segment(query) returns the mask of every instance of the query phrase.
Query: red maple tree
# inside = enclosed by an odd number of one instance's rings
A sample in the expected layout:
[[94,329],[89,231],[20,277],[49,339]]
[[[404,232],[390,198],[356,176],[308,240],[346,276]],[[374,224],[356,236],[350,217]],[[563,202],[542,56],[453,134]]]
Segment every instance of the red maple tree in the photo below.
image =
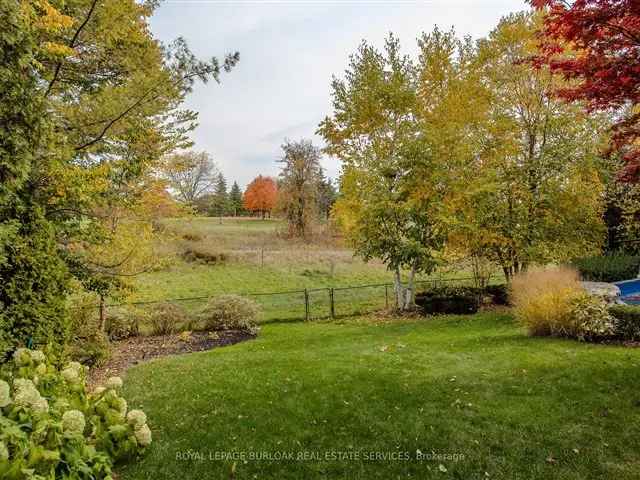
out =
[[266,213],[271,211],[276,205],[278,193],[277,185],[274,179],[260,175],[248,185],[243,198],[244,207],[249,211],[261,213],[263,219]]
[[572,2],[564,0],[530,0],[534,7],[547,10],[542,31],[542,54],[536,61],[549,65],[552,71],[559,73],[572,82],[571,86],[558,91],[559,95],[570,101],[584,100],[590,110],[614,109],[618,119],[613,128],[612,149],[621,153],[626,165],[621,175],[626,181],[638,181],[640,177],[640,112],[637,107],[640,102],[640,0],[576,0]]

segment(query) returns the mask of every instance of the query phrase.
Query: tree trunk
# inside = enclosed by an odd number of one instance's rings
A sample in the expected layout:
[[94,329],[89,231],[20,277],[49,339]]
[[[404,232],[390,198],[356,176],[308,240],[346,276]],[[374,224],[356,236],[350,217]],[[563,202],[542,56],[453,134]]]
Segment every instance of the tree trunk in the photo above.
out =
[[414,309],[415,305],[415,276],[417,269],[415,264],[410,271],[408,280],[406,285],[403,284],[401,278],[400,269],[396,268],[394,272],[394,287],[396,298],[396,303],[398,311],[409,311]]
[[99,313],[99,330],[100,332],[104,332],[106,323],[105,302],[104,296],[100,294]]

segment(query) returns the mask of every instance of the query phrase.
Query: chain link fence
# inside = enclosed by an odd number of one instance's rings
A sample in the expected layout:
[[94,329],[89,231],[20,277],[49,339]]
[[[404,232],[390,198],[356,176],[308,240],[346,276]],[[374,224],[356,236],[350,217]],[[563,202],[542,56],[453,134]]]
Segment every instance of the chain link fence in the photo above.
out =
[[[351,317],[392,308],[397,304],[393,284],[370,284],[355,286],[319,288],[279,292],[255,293],[246,293],[238,295],[251,299],[257,303],[260,309],[259,323],[295,321],[308,321]],[[101,318],[108,316],[142,313],[159,305],[170,303],[180,307],[187,313],[195,315],[204,309],[208,301],[218,295],[113,304],[106,303],[101,306],[93,306],[95,314]],[[440,279],[417,281],[415,290],[419,291],[443,285],[462,286],[475,286],[474,278]]]

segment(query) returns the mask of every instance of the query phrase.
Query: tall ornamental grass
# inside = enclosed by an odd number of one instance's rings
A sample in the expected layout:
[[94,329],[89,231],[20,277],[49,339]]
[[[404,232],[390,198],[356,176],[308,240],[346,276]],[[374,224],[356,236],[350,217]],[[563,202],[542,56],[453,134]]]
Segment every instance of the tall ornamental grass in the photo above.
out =
[[551,269],[531,269],[514,277],[511,283],[510,294],[516,317],[527,329],[530,335],[539,336],[577,336],[576,324],[573,312],[575,301],[586,293],[579,282],[579,275],[577,271],[568,267],[560,267]]

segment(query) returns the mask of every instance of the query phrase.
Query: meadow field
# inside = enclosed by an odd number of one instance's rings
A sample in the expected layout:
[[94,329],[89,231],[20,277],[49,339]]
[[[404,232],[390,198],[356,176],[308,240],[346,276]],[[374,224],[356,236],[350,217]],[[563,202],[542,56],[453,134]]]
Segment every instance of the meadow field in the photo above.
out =
[[[192,217],[163,220],[163,245],[159,247],[162,254],[171,256],[166,267],[137,277],[135,281],[137,300],[152,300],[176,297],[189,297],[220,293],[260,293],[317,288],[329,286],[342,286],[389,282],[391,277],[382,264],[378,262],[365,263],[353,256],[354,252],[329,236],[323,241],[307,241],[285,238],[278,233],[286,228],[286,224],[279,219]],[[183,255],[188,249],[214,256],[222,254],[225,258],[219,261],[187,261]]]
[[[307,292],[308,309],[312,318],[322,318],[330,315],[330,288],[334,288],[335,316],[349,315],[380,309],[393,302],[392,275],[380,261],[363,262],[340,238],[327,234],[319,235],[310,240],[291,239],[282,234],[286,227],[282,220],[274,219],[242,218],[187,217],[163,220],[161,240],[156,248],[163,260],[161,267],[133,278],[134,290],[126,302],[148,302],[175,300],[187,310],[198,310],[209,297],[229,293],[251,296],[261,307],[261,321],[305,318],[305,288]],[[423,281],[447,281],[462,278],[464,283],[471,283],[471,273],[462,265],[417,277]],[[495,274],[494,281],[501,281],[501,275]]]

